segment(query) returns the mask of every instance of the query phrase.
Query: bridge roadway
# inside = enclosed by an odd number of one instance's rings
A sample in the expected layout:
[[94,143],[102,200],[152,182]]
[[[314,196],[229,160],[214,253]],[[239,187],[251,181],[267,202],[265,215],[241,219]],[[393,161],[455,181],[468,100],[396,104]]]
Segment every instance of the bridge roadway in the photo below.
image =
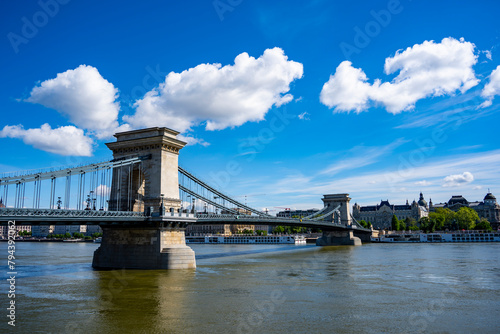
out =
[[172,213],[168,212],[162,216],[147,216],[141,212],[116,211],[75,210],[53,209],[5,208],[0,208],[0,225],[6,226],[9,221],[16,221],[16,225],[121,225],[125,226],[130,225],[140,226],[155,225],[159,224],[166,225],[185,225],[190,224],[205,225],[228,224],[251,225],[280,225],[304,227],[335,231],[344,230],[355,230],[359,232],[371,233],[371,230],[355,225],[348,227],[330,222],[307,219],[299,219],[265,216],[236,215],[216,214],[208,214],[200,213],[196,214],[184,213]]

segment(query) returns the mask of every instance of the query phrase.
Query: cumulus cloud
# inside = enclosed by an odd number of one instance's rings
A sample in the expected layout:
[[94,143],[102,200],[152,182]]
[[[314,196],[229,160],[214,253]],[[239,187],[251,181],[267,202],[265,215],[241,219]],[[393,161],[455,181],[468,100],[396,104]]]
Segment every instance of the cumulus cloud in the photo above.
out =
[[417,101],[428,97],[452,94],[458,90],[464,92],[478,84],[479,80],[475,76],[472,66],[477,63],[477,56],[475,52],[475,45],[462,39],[444,38],[439,44],[432,41],[425,41],[421,44],[417,44],[402,51],[397,51],[393,57],[386,58],[384,68],[385,74],[400,73],[390,82],[383,82],[378,78],[371,85],[364,71],[353,67],[351,62],[345,61],[338,66],[335,72],[324,85],[320,95],[320,101],[337,112],[350,111],[361,112],[374,104],[384,106],[387,111],[394,114],[413,109]]
[[249,121],[259,121],[263,119],[270,108],[290,102],[294,98],[289,92],[291,82],[303,76],[303,67],[301,63],[290,61],[282,49],[278,48],[268,49],[258,58],[251,57],[246,53],[242,53],[235,58],[234,65],[208,64],[202,64],[179,73],[172,72],[167,75],[164,82],[146,94],[143,99],[135,101],[136,113],[131,116],[125,116],[124,120],[134,127],[157,126],[165,126],[174,128],[181,132],[188,130],[192,127],[204,122],[206,130],[217,130],[241,125]]
[[471,182],[474,180],[474,176],[469,172],[465,172],[461,174],[450,175],[444,178],[444,182],[443,187],[454,187],[466,184]]
[[54,109],[64,116],[68,118],[70,122],[79,127],[91,131],[99,138],[103,138],[111,136],[118,126],[117,118],[120,108],[119,104],[116,100],[118,96],[118,89],[114,85],[103,78],[95,67],[85,65],[81,65],[75,69],[57,74],[56,78],[50,79],[42,82],[33,88],[29,97],[24,101],[40,104],[48,108]]
[[85,136],[84,131],[73,126],[65,126],[54,129],[48,124],[43,124],[41,128],[25,129],[20,125],[12,126],[5,126],[0,132],[0,137],[5,138],[5,137],[22,139],[25,144],[30,145],[38,149],[52,153],[67,156],[92,156],[92,146],[93,142],[91,138]]
[[97,196],[107,197],[109,196],[111,192],[111,188],[106,185],[101,184],[95,188],[94,191]]
[[481,91],[481,96],[488,100],[484,102],[480,106],[482,107],[486,107],[492,105],[493,100],[496,95],[500,95],[500,65],[494,70],[493,70],[489,77],[489,82],[485,86],[482,92]]

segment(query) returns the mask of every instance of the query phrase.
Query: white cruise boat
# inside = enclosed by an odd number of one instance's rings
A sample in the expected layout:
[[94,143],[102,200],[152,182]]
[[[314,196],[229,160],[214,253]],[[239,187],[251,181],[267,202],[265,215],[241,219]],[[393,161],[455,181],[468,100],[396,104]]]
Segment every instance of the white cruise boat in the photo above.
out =
[[451,243],[462,242],[500,242],[500,231],[477,231],[471,230],[469,231],[436,232],[432,233],[397,233],[379,236],[380,237],[372,237],[371,242],[392,243],[400,243],[423,242],[447,242]]
[[304,245],[306,244],[306,240],[304,236],[276,236],[272,235],[268,236],[238,235],[233,235],[231,236],[186,236],[185,239],[187,244],[289,244]]

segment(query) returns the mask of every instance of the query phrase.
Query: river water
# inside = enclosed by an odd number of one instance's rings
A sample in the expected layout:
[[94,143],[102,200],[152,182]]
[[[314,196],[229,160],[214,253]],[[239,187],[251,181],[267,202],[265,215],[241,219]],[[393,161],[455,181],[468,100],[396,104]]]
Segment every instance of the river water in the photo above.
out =
[[[3,278],[0,287],[3,314],[0,332],[41,333],[319,333],[500,333],[500,243],[443,244],[369,244],[358,247],[327,247],[284,245],[192,245],[197,257],[197,270],[145,271],[137,270],[95,271],[91,268],[92,254],[99,245],[86,243],[16,243],[16,328],[7,325],[8,286]],[[7,243],[0,243],[1,255],[7,261]],[[4,278],[8,270],[2,265]]]

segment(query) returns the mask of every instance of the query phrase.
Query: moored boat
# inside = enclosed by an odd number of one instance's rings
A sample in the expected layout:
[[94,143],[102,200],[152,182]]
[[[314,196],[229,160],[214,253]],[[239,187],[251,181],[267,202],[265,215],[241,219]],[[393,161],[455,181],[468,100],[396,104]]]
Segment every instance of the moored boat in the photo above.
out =
[[423,233],[397,233],[382,235],[378,237],[372,237],[371,242],[390,243],[400,243],[423,242],[448,242],[452,243],[459,242],[500,242],[500,232],[496,231],[477,231],[471,230],[469,231],[466,230],[462,231],[443,232]]
[[186,243],[191,244],[288,244],[305,245],[306,241],[305,237],[300,235],[292,236],[287,235],[285,236],[277,236],[273,235],[267,236],[262,236],[233,235],[229,236],[186,236]]

